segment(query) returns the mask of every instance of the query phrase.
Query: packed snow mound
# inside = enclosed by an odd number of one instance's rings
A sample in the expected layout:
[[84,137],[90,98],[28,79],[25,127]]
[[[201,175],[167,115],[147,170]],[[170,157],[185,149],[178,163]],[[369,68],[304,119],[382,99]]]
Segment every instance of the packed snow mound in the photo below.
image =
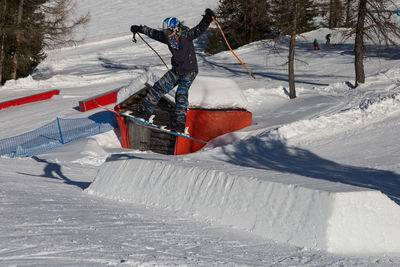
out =
[[245,109],[247,105],[247,101],[238,85],[231,79],[224,78],[203,76],[200,76],[195,79],[190,89],[189,98],[190,107],[195,108],[220,109],[227,109],[232,108]]
[[153,70],[151,71],[144,71],[144,72],[133,79],[132,79],[128,85],[120,89],[117,95],[117,104],[121,103],[127,99],[131,96],[138,92],[146,86],[146,84],[151,85],[153,85],[156,81],[160,79],[165,72],[164,70],[164,72],[160,70]]
[[[231,79],[218,77],[204,76],[197,76],[189,90],[189,107],[192,108],[215,109],[246,109],[247,101],[240,87]],[[149,70],[133,79],[126,87],[121,88],[117,96],[117,104],[122,102],[145,87],[145,83],[151,86],[161,78],[165,73],[165,71],[157,70]],[[166,96],[172,101],[174,101],[175,88]]]
[[222,166],[210,161],[204,169],[189,158],[174,158],[158,155],[158,161],[149,160],[151,156],[143,154],[116,154],[109,157],[98,173],[94,181],[86,191],[91,194],[122,201],[159,206],[195,216],[202,219],[246,230],[263,237],[308,248],[321,249],[336,253],[400,253],[400,207],[379,191],[358,187],[308,178],[300,175],[293,179],[293,175],[282,173],[278,174],[265,170],[259,171],[226,163]]
[[104,163],[111,152],[115,150],[120,146],[120,142],[116,134],[112,130],[104,133],[71,142],[47,152],[40,154],[40,157],[59,164],[72,163],[88,166],[100,166]]

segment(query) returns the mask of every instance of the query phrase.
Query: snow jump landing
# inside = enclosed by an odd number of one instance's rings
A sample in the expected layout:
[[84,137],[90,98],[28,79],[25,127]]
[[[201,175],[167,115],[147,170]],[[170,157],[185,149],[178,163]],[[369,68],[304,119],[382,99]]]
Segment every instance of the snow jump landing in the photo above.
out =
[[128,154],[123,157],[111,156],[101,168],[94,181],[87,190],[90,194],[118,200],[179,210],[185,214],[193,214],[219,224],[226,225],[245,230],[268,239],[308,248],[325,250],[329,252],[347,254],[400,253],[400,207],[380,191],[298,176],[293,179],[293,174],[280,173],[264,170],[258,172],[253,169],[227,164],[223,166],[213,163],[202,165],[208,168],[203,168],[193,160],[186,158],[180,158],[157,155],[157,161],[145,159],[150,155],[142,154]]

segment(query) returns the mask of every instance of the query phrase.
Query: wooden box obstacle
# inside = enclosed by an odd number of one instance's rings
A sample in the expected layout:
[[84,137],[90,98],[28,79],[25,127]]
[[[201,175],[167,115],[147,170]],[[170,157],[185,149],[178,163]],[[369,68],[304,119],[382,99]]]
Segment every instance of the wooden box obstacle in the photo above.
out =
[[[206,145],[183,137],[179,137],[156,129],[147,127],[143,124],[134,120],[118,115],[117,118],[121,133],[121,141],[122,147],[126,148],[137,149],[143,151],[152,151],[157,153],[173,155],[181,155],[196,152]],[[186,127],[189,127],[189,135],[197,139],[208,141],[221,135],[231,132],[239,130],[252,124],[252,113],[244,109],[231,108],[215,109],[203,109],[199,108],[193,109],[188,109]],[[166,98],[162,98],[155,109],[154,114],[155,116],[154,123],[158,125],[167,125],[169,120],[174,116],[175,104]],[[149,87],[147,86],[120,104],[115,106],[115,110],[125,112],[141,105]]]

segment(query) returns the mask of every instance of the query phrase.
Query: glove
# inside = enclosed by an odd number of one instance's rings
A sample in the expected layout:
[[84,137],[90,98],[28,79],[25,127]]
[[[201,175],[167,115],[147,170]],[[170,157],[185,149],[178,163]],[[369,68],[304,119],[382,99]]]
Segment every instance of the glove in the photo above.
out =
[[211,23],[213,21],[212,17],[216,18],[215,17],[215,15],[214,11],[209,8],[208,7],[205,11],[205,13],[204,17],[207,23]]
[[140,32],[138,33],[142,33],[142,26],[136,25],[132,25],[130,31],[131,29],[132,34],[133,32],[134,34]]

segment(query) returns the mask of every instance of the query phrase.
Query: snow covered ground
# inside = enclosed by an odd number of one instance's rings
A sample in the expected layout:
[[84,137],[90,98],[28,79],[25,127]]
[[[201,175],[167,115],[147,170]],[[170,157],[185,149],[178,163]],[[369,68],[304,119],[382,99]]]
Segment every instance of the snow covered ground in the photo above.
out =
[[[398,140],[400,119],[400,71],[399,50],[394,49],[388,57],[372,48],[368,49],[369,56],[365,62],[367,82],[355,90],[351,85],[354,80],[352,39],[342,42],[340,30],[332,31],[334,47],[325,47],[323,43],[328,29],[320,29],[298,38],[296,73],[297,99],[291,100],[287,96],[286,45],[281,46],[279,54],[270,53],[267,42],[257,42],[238,49],[237,53],[257,77],[253,80],[228,51],[209,57],[203,53],[203,38],[197,42],[200,77],[228,78],[238,86],[247,100],[247,107],[253,114],[253,126],[215,139],[203,150],[190,155],[174,157],[121,149],[117,131],[79,140],[31,158],[0,158],[0,266],[38,265],[43,266],[158,265],[336,266],[400,266],[400,260],[400,148]],[[165,16],[177,16],[185,20],[186,25],[193,26],[199,21],[206,7],[216,7],[218,0],[187,1],[184,5],[169,1],[131,1],[81,0],[77,11],[91,11],[92,19],[86,30],[78,34],[88,39],[83,45],[48,51],[48,57],[30,77],[8,82],[0,90],[1,102],[50,89],[60,89],[62,93],[51,100],[0,110],[0,139],[17,135],[37,128],[59,117],[66,118],[83,118],[101,111],[95,110],[84,113],[77,111],[78,101],[114,89],[126,87],[133,80],[147,73],[165,71],[165,66],[141,40],[133,45],[129,32],[130,24],[144,24],[158,28]],[[168,62],[169,52],[165,45],[146,39]],[[314,37],[320,42],[321,51],[312,51]],[[228,98],[225,89],[221,96]]]

